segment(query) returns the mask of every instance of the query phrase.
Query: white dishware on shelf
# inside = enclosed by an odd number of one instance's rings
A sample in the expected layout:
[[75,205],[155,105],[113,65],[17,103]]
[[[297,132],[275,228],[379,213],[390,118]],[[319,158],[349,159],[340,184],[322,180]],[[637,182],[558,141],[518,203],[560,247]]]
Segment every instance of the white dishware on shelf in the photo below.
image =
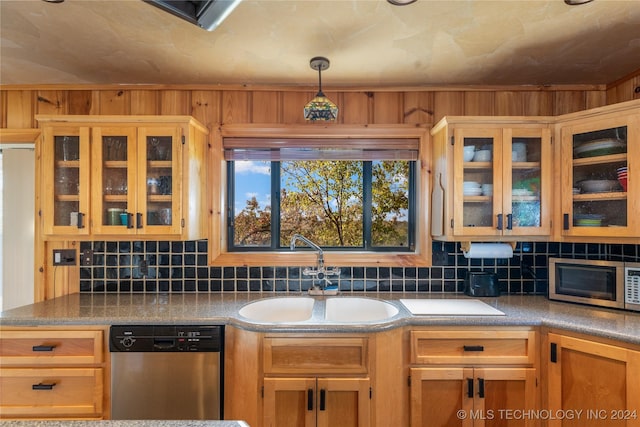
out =
[[468,196],[479,196],[483,194],[483,192],[481,188],[477,188],[479,189],[464,189],[463,191],[463,195]]
[[584,193],[595,193],[606,192],[619,191],[620,185],[618,180],[586,180],[578,182],[578,184]]
[[463,157],[464,162],[468,162],[472,161],[473,158],[475,153],[475,146],[473,145],[466,145],[468,146],[464,146]]
[[492,154],[491,150],[477,150],[474,155],[473,160],[475,162],[487,162],[491,161],[492,155]]
[[518,189],[514,188],[513,190],[512,188],[512,196],[529,196],[533,195],[533,192],[531,190],[525,189]]
[[519,142],[521,143],[513,143],[512,146],[512,161],[517,162],[526,162],[527,160],[527,150],[526,143],[525,143]]

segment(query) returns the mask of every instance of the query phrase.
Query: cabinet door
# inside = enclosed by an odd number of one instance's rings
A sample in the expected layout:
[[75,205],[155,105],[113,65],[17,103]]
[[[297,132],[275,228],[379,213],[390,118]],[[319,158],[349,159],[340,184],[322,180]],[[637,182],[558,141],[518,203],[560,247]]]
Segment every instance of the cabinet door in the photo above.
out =
[[561,130],[562,146],[561,145],[563,206],[563,234],[575,236],[613,236],[628,237],[639,235],[637,219],[633,212],[638,209],[637,166],[631,161],[640,158],[640,147],[637,143],[640,136],[639,121],[637,116],[623,116],[613,119],[592,121],[565,127]]
[[348,427],[368,427],[370,424],[370,382],[368,378],[319,378],[317,381],[317,427],[331,427],[335,426]]
[[549,334],[549,364],[548,383],[549,409],[554,413],[567,409],[575,413],[582,411],[580,416],[573,419],[557,419],[549,421],[549,426],[575,426],[585,427],[598,426],[607,427],[612,425],[629,426],[636,426],[640,424],[640,353],[618,347],[555,334]]
[[264,378],[264,404],[263,413],[264,427],[314,427],[316,420],[316,378]]
[[502,203],[503,222],[502,226],[504,235],[549,235],[551,231],[551,208],[550,203],[552,199],[551,188],[551,147],[550,128],[516,129],[503,130],[503,173],[502,182],[503,186]]
[[137,213],[142,217],[142,226],[146,234],[181,234],[182,202],[186,203],[185,209],[188,209],[189,200],[182,201],[182,156],[181,129],[177,127],[143,127],[138,129],[138,162],[136,166],[139,179],[137,202]]
[[474,392],[474,409],[475,427],[487,426],[526,427],[537,425],[537,420],[533,417],[524,414],[532,414],[537,407],[536,378],[536,370],[532,368],[474,368],[475,383]]
[[122,235],[135,233],[135,219],[136,207],[135,192],[137,183],[136,170],[136,129],[132,127],[97,127],[92,129],[92,213],[92,232],[99,234],[105,234]]
[[410,368],[411,388],[411,397],[410,406],[412,427],[469,427],[474,425],[470,415],[473,408],[473,368],[451,367],[453,368]]
[[[500,236],[502,232],[498,226],[502,219],[502,204],[501,200],[502,190],[502,134],[500,129],[455,129],[454,134],[455,139],[454,148],[454,223],[453,228],[456,235]],[[469,156],[465,158],[465,150],[468,150]]]
[[89,234],[88,222],[90,218],[89,183],[90,152],[89,147],[90,134],[88,127],[45,127],[43,131],[42,162],[42,175],[43,221],[44,235],[84,235]]

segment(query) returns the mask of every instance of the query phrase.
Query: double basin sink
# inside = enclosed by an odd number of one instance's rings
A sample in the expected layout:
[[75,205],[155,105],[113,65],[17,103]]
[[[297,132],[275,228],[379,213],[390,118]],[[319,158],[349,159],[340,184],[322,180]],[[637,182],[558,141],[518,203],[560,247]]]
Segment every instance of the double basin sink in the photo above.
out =
[[[312,297],[280,297],[263,299],[247,304],[239,310],[239,315],[251,321],[263,323],[294,323],[307,321],[313,317],[314,307],[319,302]],[[324,299],[324,321],[346,323],[382,321],[396,316],[399,312],[397,307],[387,302],[375,299],[356,297],[334,297]]]

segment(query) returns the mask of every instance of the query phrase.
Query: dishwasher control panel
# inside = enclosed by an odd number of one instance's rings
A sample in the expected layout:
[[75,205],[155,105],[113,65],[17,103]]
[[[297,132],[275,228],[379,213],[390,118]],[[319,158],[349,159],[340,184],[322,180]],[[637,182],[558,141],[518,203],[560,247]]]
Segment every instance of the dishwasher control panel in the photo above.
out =
[[221,352],[223,346],[224,326],[164,325],[115,325],[110,328],[109,348],[111,352]]

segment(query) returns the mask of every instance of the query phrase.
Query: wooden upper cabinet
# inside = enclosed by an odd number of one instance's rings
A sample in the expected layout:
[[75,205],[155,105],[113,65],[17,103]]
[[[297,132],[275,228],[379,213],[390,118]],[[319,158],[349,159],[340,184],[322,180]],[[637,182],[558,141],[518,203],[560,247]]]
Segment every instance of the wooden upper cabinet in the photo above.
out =
[[551,129],[548,121],[543,118],[537,119],[498,117],[445,117],[432,130],[434,148],[433,152],[432,237],[444,240],[458,240],[462,238],[491,240],[497,238],[511,240],[520,239],[524,236],[549,236],[551,232],[551,178],[552,170]]
[[559,153],[560,164],[558,168],[559,172],[561,203],[557,218],[563,238],[584,237],[592,237],[631,238],[640,236],[640,220],[637,213],[640,209],[640,193],[639,189],[640,173],[637,162],[640,157],[640,101],[632,101],[613,107],[605,107],[558,118],[557,131],[560,141]]
[[43,140],[41,161],[37,166],[41,168],[42,222],[45,235],[88,235],[90,231],[87,225],[90,209],[90,187],[89,183],[90,169],[90,127],[68,125],[67,126],[45,127],[42,134]]
[[207,151],[207,129],[190,117],[180,116],[37,116],[43,130],[41,170],[44,178],[42,188],[44,235],[48,237],[97,236],[127,236],[136,235],[191,239],[206,237],[208,219],[205,188]]

